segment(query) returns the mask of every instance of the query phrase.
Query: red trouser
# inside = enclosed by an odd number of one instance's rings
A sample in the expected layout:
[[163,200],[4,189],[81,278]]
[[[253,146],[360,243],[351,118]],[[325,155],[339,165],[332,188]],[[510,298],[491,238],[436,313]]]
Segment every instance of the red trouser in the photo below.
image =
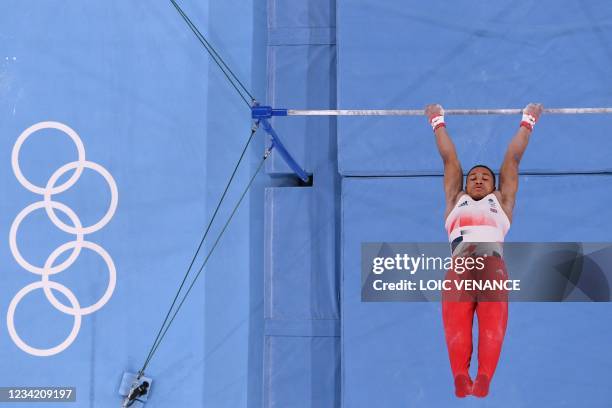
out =
[[[507,291],[489,291],[485,292],[463,291],[456,289],[455,282],[451,282],[453,289],[442,294],[442,311],[445,334],[453,376],[461,374],[468,375],[472,351],[472,328],[474,312],[478,314],[478,326],[479,330],[478,345],[478,375],[483,374],[491,379],[495,371],[500,354],[507,324],[508,314]],[[464,279],[499,280],[507,280],[507,273],[503,259],[493,256],[485,257],[484,268],[480,271],[473,269],[458,274],[452,270],[447,271],[446,280],[458,281]]]

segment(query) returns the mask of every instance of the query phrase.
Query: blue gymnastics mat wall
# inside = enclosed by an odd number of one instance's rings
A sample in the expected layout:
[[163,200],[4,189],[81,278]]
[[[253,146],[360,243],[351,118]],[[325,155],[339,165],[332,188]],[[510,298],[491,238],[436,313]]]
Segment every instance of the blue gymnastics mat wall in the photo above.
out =
[[[499,367],[488,399],[455,399],[439,304],[361,302],[361,242],[445,242],[442,165],[426,118],[341,118],[338,123],[338,160],[342,181],[342,407],[438,407],[445,406],[520,407],[607,406],[612,396],[604,380],[612,365],[612,354],[605,350],[612,339],[609,323],[612,312],[610,304],[511,304],[508,329]],[[434,3],[362,0],[338,3],[338,106],[343,109],[382,109],[419,108],[434,101],[448,108],[482,108],[521,107],[532,100],[553,107],[609,106],[612,80],[602,73],[612,60],[612,10],[604,1],[561,5],[557,2]],[[612,121],[606,116],[544,116],[537,127],[521,164],[520,188],[508,241],[610,241],[612,237],[611,182]],[[506,147],[518,125],[519,117],[447,117],[447,125],[465,170],[480,162],[498,170]]]
[[[396,406],[423,407],[452,406],[530,407],[544,406],[559,407],[584,406],[605,407],[612,396],[605,375],[612,366],[612,354],[606,350],[612,338],[612,329],[608,323],[612,317],[611,304],[511,303],[506,338],[490,396],[484,400],[468,399],[462,402],[454,397],[439,303],[361,303],[361,242],[443,242],[445,238],[443,226],[443,206],[432,206],[432,202],[443,202],[442,177],[390,178],[349,178],[344,179],[342,189],[342,257],[343,261],[342,314],[343,407]],[[612,211],[609,206],[612,177],[608,175],[580,176],[526,176],[522,178],[514,224],[507,237],[509,241],[611,241],[610,228],[601,228],[612,220]],[[574,195],[598,198],[575,202],[571,199]],[[576,211],[590,216],[577,218]],[[583,379],[586,372],[590,373],[588,382]]]
[[[340,317],[338,269],[339,223],[339,180],[336,161],[336,121],[330,118],[281,118],[272,122],[287,147],[306,171],[314,175],[313,185],[297,187],[295,182],[267,189],[265,203],[265,304],[264,407],[337,407],[340,403]],[[335,2],[326,0],[288,2],[283,0],[268,0],[268,103],[275,106],[318,107],[333,109],[336,105],[336,81]],[[280,156],[272,155],[267,165],[268,174],[274,177],[295,178]]]
[[[420,108],[428,103],[439,103],[449,108],[482,108],[523,107],[530,101],[541,102],[550,107],[607,106],[610,100],[610,80],[606,71],[612,59],[611,29],[612,9],[605,1],[560,4],[554,0],[486,3],[479,2],[431,3],[389,0],[357,0],[339,3],[338,8],[338,105],[344,109],[381,109]],[[338,124],[339,168],[342,175],[395,175],[440,174],[441,168],[427,129],[419,118],[360,118],[341,118]],[[611,123],[607,116],[548,117],[542,120],[522,163],[523,172],[554,172],[611,170],[609,155]],[[495,169],[500,163],[507,140],[514,132],[516,117],[447,117],[451,133],[458,138],[458,154],[465,164],[485,162]]]

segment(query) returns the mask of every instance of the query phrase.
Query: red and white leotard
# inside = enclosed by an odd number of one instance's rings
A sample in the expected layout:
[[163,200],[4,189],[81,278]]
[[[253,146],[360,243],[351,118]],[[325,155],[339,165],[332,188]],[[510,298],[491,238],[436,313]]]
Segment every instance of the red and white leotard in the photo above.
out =
[[[477,379],[472,391],[473,395],[484,396],[488,391],[488,383],[494,375],[499,358],[507,325],[508,313],[507,295],[505,291],[487,291],[476,293],[462,290],[442,292],[442,313],[446,340],[452,372],[456,380],[460,374],[469,378],[469,370],[473,349],[472,335],[474,314],[478,313],[478,368]],[[466,194],[462,195],[446,219],[445,225],[451,245],[452,256],[459,256],[487,255],[483,272],[476,269],[460,273],[449,269],[444,279],[456,280],[469,279],[506,280],[508,276],[503,258],[503,242],[511,224],[494,194],[490,193],[481,200],[476,201]],[[479,378],[486,379],[479,382]]]
[[449,242],[454,243],[453,248],[462,242],[492,242],[502,243],[510,227],[510,223],[509,219],[503,210],[495,195],[492,192],[480,200],[474,200],[467,194],[462,195],[455,206],[449,214],[446,220],[445,225],[449,238]]

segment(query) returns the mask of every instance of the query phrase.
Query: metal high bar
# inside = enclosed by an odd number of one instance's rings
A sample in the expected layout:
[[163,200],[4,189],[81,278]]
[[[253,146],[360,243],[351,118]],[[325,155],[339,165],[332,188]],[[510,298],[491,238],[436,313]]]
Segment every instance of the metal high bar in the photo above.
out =
[[[400,109],[383,110],[363,109],[318,110],[306,110],[286,109],[286,116],[420,116],[424,115],[424,110]],[[445,115],[517,115],[522,113],[523,109],[444,109]],[[545,108],[542,112],[546,114],[612,114],[612,108],[608,107],[597,107],[595,108]]]

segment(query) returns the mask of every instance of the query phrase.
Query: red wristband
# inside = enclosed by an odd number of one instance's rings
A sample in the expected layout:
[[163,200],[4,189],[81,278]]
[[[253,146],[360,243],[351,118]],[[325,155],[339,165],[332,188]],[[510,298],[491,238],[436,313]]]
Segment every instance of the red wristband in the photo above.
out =
[[536,123],[538,119],[537,117],[529,113],[523,113],[522,120],[520,124],[521,127],[524,127],[532,131],[534,126]]
[[446,127],[445,124],[444,116],[442,115],[437,115],[429,118],[429,121],[431,125],[434,132],[439,128],[442,127]]

